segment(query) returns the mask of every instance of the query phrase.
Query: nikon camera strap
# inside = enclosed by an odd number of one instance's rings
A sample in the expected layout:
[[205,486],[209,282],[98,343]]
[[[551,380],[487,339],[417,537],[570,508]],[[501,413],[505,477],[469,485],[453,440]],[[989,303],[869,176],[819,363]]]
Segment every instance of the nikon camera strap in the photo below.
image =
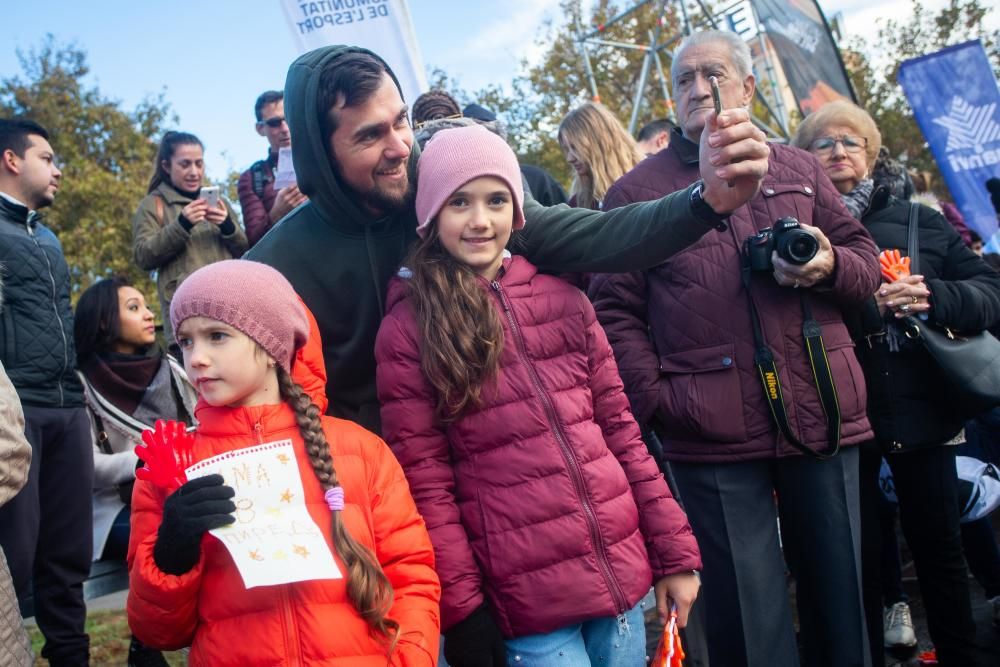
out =
[[841,416],[837,394],[822,337],[821,326],[814,319],[804,293],[800,293],[803,321],[802,333],[815,384],[827,422],[827,448],[821,451],[814,451],[801,442],[794,434],[789,423],[780,381],[780,375],[772,352],[764,340],[759,315],[750,292],[752,272],[748,261],[745,257],[742,272],[742,280],[749,302],[755,346],[755,355],[754,359],[771,413],[783,437],[794,447],[805,454],[821,460],[832,458],[839,452]]

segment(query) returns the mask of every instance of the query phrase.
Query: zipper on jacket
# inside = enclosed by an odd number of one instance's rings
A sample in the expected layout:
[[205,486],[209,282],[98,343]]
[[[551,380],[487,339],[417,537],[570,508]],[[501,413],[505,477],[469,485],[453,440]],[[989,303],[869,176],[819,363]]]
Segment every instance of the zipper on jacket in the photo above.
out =
[[[293,603],[290,597],[290,587],[287,583],[276,587],[278,591],[280,612],[285,643],[285,654],[283,664],[297,666],[302,665],[299,633],[293,609]],[[257,444],[264,444],[264,430],[261,417],[250,423]]]
[[35,235],[33,226],[29,220],[26,225],[29,236],[45,260],[52,290],[52,301],[54,313],[58,322],[63,343],[63,355],[64,359],[61,373],[57,383],[57,387],[59,392],[59,407],[64,407],[64,398],[63,379],[68,368],[68,342],[66,333],[64,327],[64,323],[59,313],[57,298],[57,289],[50,259],[45,251],[39,243]]
[[281,609],[282,621],[285,637],[286,648],[283,665],[302,665],[300,651],[299,634],[292,607],[288,584],[279,585],[279,601]]
[[596,552],[596,559],[614,600],[619,614],[628,610],[627,602],[610,565],[598,522],[583,480],[583,476],[576,458],[568,444],[556,417],[555,411],[547,394],[543,388],[534,366],[530,362],[519,326],[498,280],[492,280],[490,286],[497,294],[509,323],[517,345],[517,349],[539,398],[545,409],[548,420],[568,467],[589,528]]

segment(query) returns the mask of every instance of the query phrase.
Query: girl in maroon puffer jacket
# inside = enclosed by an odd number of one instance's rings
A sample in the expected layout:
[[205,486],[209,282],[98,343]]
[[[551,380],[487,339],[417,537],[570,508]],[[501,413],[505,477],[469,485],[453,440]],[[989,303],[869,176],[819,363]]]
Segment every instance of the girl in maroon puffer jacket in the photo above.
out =
[[644,446],[624,394],[611,349],[585,295],[560,280],[538,274],[531,264],[504,251],[513,229],[523,228],[523,190],[516,157],[502,139],[478,126],[441,131],[428,144],[419,161],[416,205],[420,242],[389,289],[387,312],[376,341],[377,377],[384,435],[404,469],[414,497],[430,532],[443,589],[441,602],[446,658],[452,667],[556,664],[557,658],[574,665],[598,664],[637,667],[645,664],[643,616],[638,603],[653,584],[661,617],[674,601],[682,626],[698,589],[699,552],[688,523]]

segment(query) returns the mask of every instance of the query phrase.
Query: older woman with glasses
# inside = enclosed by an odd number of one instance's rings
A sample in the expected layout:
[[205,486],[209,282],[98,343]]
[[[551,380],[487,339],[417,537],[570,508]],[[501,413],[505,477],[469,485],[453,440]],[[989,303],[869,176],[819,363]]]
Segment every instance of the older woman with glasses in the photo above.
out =
[[[868,414],[877,440],[861,450],[862,555],[865,602],[874,665],[883,665],[880,569],[880,536],[877,505],[880,460],[884,454],[894,475],[903,531],[914,557],[921,593],[927,609],[929,630],[941,665],[983,665],[975,644],[975,631],[959,526],[959,508],[954,445],[963,441],[963,406],[955,404],[947,390],[947,382],[920,342],[906,338],[901,319],[914,314],[944,328],[975,333],[1000,322],[1000,277],[964,245],[958,234],[936,210],[915,204],[918,208],[920,273],[882,284],[865,307],[844,315],[855,338],[868,389]],[[792,143],[815,154],[849,210],[861,221],[882,250],[896,249],[907,256],[910,203],[891,196],[885,187],[875,187],[868,174],[879,152],[881,136],[871,116],[857,105],[842,101],[829,103],[803,121]]]

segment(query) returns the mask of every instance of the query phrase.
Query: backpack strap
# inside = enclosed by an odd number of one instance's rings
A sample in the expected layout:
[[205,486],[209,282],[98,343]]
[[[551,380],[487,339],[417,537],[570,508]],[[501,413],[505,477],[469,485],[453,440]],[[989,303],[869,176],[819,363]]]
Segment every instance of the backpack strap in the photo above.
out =
[[165,207],[163,198],[159,194],[154,194],[155,216],[158,224],[161,229],[164,225],[164,209]]
[[251,165],[250,169],[251,173],[252,190],[259,199],[263,199],[265,184],[274,180],[272,171],[267,160],[260,160]]

